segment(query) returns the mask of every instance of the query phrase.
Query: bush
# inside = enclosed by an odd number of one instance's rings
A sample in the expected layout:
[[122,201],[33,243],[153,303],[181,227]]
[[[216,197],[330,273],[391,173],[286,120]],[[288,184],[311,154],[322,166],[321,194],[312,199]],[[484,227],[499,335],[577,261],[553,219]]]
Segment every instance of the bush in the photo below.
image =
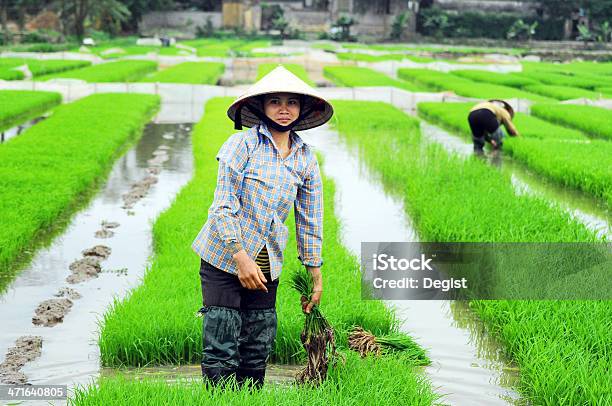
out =
[[482,38],[505,39],[512,27],[520,20],[527,26],[532,26],[537,23],[538,30],[533,35],[533,39],[550,40],[559,40],[563,38],[563,20],[556,18],[547,20],[511,13],[486,13],[469,11],[460,13],[442,10],[436,7],[421,10],[417,16],[417,32],[428,36],[458,38]]

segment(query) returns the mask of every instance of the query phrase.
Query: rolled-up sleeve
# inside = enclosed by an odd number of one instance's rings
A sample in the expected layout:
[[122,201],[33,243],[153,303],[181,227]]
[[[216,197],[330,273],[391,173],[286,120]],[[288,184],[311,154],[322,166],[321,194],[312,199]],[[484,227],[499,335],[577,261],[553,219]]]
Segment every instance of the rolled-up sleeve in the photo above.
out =
[[240,223],[237,215],[240,209],[240,194],[245,166],[248,160],[248,153],[246,145],[239,134],[231,137],[224,143],[216,157],[219,163],[217,181],[213,203],[210,208],[208,215],[226,249],[233,255],[242,249],[242,239]]
[[299,258],[303,265],[311,267],[319,267],[323,265],[322,254],[323,211],[323,186],[319,166],[316,158],[314,155],[302,185],[298,190],[295,203],[296,239]]

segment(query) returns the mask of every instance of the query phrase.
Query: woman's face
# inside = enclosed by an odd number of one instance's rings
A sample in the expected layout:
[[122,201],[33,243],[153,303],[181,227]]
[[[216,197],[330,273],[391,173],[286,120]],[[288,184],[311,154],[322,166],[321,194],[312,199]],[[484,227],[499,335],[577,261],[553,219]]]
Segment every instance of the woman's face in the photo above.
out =
[[272,93],[264,96],[264,112],[266,116],[280,125],[285,126],[289,125],[299,117],[300,111],[300,101],[299,96],[291,93]]

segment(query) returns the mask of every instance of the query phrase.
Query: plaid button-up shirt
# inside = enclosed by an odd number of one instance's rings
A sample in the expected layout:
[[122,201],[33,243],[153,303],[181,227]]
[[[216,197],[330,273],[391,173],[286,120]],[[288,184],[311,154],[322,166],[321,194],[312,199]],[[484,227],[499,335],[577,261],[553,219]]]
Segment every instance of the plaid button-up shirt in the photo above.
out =
[[264,123],[243,132],[234,134],[224,143],[216,157],[219,162],[217,183],[213,202],[208,212],[208,218],[192,245],[193,250],[205,261],[218,268],[237,275],[237,268],[232,257],[236,246],[241,246],[253,260],[265,244],[269,255],[272,281],[279,277],[282,269],[283,254],[288,238],[288,230],[284,223],[293,206],[295,215],[297,247],[300,261],[306,266],[317,267],[322,265],[323,190],[319,166],[313,150],[295,132],[290,131],[291,149],[289,155],[283,159],[273,142],[273,137]]

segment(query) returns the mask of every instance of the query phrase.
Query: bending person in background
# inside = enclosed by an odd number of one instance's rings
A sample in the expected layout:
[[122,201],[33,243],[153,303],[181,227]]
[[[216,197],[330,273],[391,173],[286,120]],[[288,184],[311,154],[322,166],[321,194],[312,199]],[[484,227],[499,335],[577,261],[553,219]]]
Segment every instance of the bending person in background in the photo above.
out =
[[471,109],[468,117],[468,121],[472,132],[472,136],[475,153],[483,153],[483,148],[486,141],[490,142],[494,150],[502,148],[504,134],[501,128],[502,123],[511,136],[520,136],[512,121],[514,114],[513,108],[506,102],[502,100],[493,99],[486,102],[482,102],[476,105]]

